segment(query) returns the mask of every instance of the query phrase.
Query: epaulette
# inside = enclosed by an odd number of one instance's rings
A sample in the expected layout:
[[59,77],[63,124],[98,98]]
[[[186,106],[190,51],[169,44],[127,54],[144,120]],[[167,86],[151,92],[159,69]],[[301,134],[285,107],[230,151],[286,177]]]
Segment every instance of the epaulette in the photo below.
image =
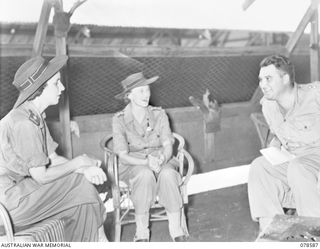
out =
[[299,84],[299,85],[298,87],[302,89],[320,89],[320,81],[315,81],[315,82],[304,84]]
[[35,125],[40,126],[40,117],[34,113],[30,110],[29,111],[29,120],[33,122]]
[[124,111],[122,111],[115,113],[116,118],[117,117],[121,117],[120,116],[124,115]]
[[162,107],[160,107],[150,106],[150,109],[153,110],[162,110]]

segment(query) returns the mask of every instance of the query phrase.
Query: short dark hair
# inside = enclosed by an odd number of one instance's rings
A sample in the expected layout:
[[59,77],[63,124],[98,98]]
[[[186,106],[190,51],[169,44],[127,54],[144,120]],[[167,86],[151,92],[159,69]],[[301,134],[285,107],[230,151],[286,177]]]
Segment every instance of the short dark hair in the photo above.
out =
[[128,96],[131,92],[131,90],[130,90],[124,94],[123,99],[125,104],[127,104],[131,102],[131,101],[128,97]]
[[290,84],[293,85],[294,85],[295,79],[295,71],[294,66],[290,60],[289,59],[289,58],[283,55],[277,54],[279,55],[272,55],[265,58],[260,62],[260,68],[265,67],[270,65],[274,65],[277,69],[289,75]]
[[29,96],[27,100],[29,101],[33,100],[37,97],[40,96],[47,85],[47,82],[45,83],[39,87],[37,91],[35,91],[30,97]]

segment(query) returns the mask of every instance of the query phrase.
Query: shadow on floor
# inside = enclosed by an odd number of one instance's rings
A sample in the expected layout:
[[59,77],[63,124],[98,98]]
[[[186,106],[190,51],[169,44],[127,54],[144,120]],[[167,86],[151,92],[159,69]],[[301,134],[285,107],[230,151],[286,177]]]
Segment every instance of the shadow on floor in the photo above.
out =
[[[190,237],[188,241],[193,242],[247,242],[254,241],[258,234],[258,224],[252,221],[250,215],[247,193],[247,185],[245,184],[223,189],[216,190],[189,196],[188,219]],[[171,240],[168,230],[168,225],[167,221],[151,223],[151,242],[170,242]],[[129,242],[133,240],[135,229],[135,225],[131,224],[123,226],[122,231],[121,241]],[[108,212],[108,217],[105,223],[105,231],[111,242],[114,237],[113,220],[113,214]]]

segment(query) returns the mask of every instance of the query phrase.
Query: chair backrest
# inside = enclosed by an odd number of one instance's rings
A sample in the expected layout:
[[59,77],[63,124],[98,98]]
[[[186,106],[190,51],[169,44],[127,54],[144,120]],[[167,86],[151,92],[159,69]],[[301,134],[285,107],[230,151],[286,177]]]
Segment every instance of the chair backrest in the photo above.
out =
[[[13,232],[11,221],[9,215],[9,214],[6,209],[2,203],[0,203],[0,227],[3,226],[5,233],[5,235],[0,235],[0,238],[2,237],[6,237],[5,241],[6,240],[8,242],[12,242],[14,241],[14,237]],[[0,239],[1,241],[3,239]]]
[[267,147],[268,143],[269,143],[271,138],[270,134],[270,130],[268,125],[262,113],[251,113],[250,117],[254,124],[256,128],[260,141],[261,144],[261,148],[263,148]]

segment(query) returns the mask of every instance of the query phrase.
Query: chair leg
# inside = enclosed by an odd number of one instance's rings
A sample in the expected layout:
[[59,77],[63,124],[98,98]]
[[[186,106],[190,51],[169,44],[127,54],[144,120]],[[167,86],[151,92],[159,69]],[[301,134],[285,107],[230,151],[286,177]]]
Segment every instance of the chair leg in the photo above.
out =
[[114,241],[116,242],[120,242],[121,236],[121,229],[120,212],[120,208],[115,208],[114,213],[115,216],[114,219],[115,236]]

